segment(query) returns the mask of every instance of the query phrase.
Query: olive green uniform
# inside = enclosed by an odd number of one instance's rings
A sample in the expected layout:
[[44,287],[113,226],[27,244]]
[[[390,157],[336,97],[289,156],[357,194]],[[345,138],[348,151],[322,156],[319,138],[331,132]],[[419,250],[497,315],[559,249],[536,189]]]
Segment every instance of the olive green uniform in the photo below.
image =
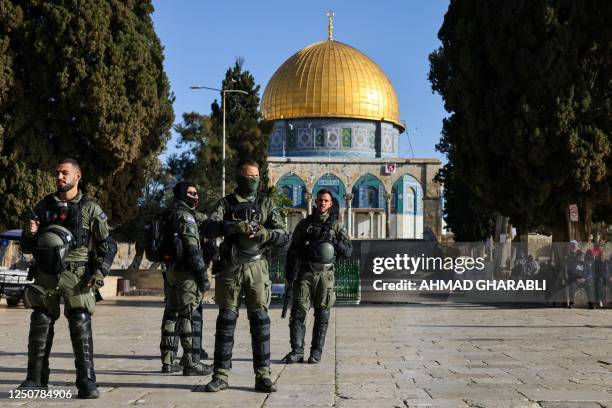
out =
[[202,338],[202,284],[208,281],[206,271],[208,260],[203,260],[201,239],[199,233],[199,225],[206,219],[206,215],[190,209],[184,201],[177,199],[173,205],[170,224],[179,241],[178,245],[182,250],[182,254],[176,254],[180,258],[168,264],[168,268],[166,272],[166,298],[164,316],[162,323],[162,338],[160,346],[163,364],[172,365],[174,357],[177,351],[177,346],[174,341],[175,336],[179,335],[183,353],[180,364],[184,367],[193,367],[199,363]]
[[[251,329],[254,371],[257,379],[270,378],[270,321],[267,313],[271,298],[271,283],[268,270],[268,264],[264,255],[265,249],[271,247],[281,247],[287,244],[288,236],[284,220],[271,199],[261,193],[249,200],[235,192],[221,199],[211,214],[211,220],[231,222],[250,221],[265,228],[270,234],[268,241],[258,245],[246,235],[233,234],[226,237],[220,249],[220,261],[213,266],[216,272],[215,293],[215,300],[219,308],[215,338],[214,371],[213,377],[227,382],[231,366],[234,332],[242,295],[244,296]],[[253,217],[248,216],[242,217],[236,209],[251,205]]]
[[[87,245],[69,251],[65,258],[66,269],[58,275],[47,273],[39,265],[34,278],[34,282],[25,293],[25,300],[32,309],[42,309],[56,321],[60,315],[60,304],[62,299],[65,305],[64,313],[67,318],[70,311],[76,309],[86,310],[89,314],[93,314],[95,309],[95,294],[93,290],[82,285],[82,281],[87,269],[86,265],[89,260],[88,254],[89,250]],[[106,216],[100,207],[96,202],[88,200],[81,209],[82,228],[88,230],[93,245],[97,247],[98,253],[105,253],[108,249],[109,228]],[[47,208],[62,201],[54,193],[38,204],[35,210],[36,214],[46,214],[53,211],[53,208]],[[32,238],[28,226],[24,230],[24,239]],[[84,198],[80,192],[72,201],[76,203]],[[40,224],[39,230],[43,228],[45,223]]]
[[334,273],[334,262],[337,255],[349,257],[352,250],[352,245],[345,227],[336,218],[330,218],[328,214],[322,215],[316,213],[299,222],[294,230],[290,247],[287,254],[286,276],[289,283],[293,282],[292,297],[292,306],[290,318],[290,328],[292,352],[301,359],[304,349],[305,317],[311,306],[315,308],[315,320],[312,339],[311,356],[315,355],[315,361],[319,360],[324,344],[329,317],[329,310],[335,304]]
[[[33,235],[29,233],[29,225],[24,230],[22,241],[24,248],[32,247],[37,264],[34,276],[34,282],[25,293],[25,301],[32,309],[28,348],[28,375],[21,387],[25,388],[38,387],[47,387],[49,375],[49,359],[54,333],[54,324],[60,315],[60,302],[64,302],[64,314],[68,319],[77,372],[76,384],[78,389],[78,396],[84,398],[97,398],[98,394],[93,361],[93,341],[91,327],[91,317],[95,308],[95,290],[88,286],[93,280],[98,285],[102,284],[101,279],[109,273],[117,248],[115,241],[109,235],[109,228],[106,216],[98,204],[86,198],[79,192],[75,198],[67,202],[63,201],[55,194],[48,195],[35,208],[36,217],[40,223],[37,233]],[[39,256],[42,252],[38,246],[39,238],[55,225],[59,225],[69,230],[73,238],[70,251],[63,257],[62,262],[43,264],[38,259],[50,259]]]

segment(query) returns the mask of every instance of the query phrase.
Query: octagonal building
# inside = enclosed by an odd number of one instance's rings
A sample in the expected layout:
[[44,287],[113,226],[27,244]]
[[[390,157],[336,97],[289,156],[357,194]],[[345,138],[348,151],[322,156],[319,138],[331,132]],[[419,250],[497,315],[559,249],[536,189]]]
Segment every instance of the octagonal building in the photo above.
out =
[[379,66],[356,48],[332,39],[331,18],[328,39],[305,47],[286,60],[275,72],[266,87],[262,98],[261,109],[265,120],[274,124],[270,135],[268,165],[270,182],[278,187],[292,202],[292,214],[288,221],[291,231],[299,220],[311,212],[318,189],[330,189],[340,205],[340,216],[353,238],[421,238],[426,226],[439,236],[441,228],[440,186],[432,180],[441,166],[437,159],[408,159],[399,157],[399,139],[406,127],[401,120],[397,95],[390,81]]

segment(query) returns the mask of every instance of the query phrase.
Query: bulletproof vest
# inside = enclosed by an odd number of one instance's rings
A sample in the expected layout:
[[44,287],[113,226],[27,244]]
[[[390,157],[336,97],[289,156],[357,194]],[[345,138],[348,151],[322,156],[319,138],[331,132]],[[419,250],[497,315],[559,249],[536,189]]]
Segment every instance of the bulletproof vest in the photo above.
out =
[[82,221],[82,209],[90,200],[82,196],[78,202],[69,202],[57,201],[52,196],[48,196],[44,199],[43,214],[38,214],[42,228],[51,225],[59,225],[67,229],[74,236],[75,242],[75,248],[89,245],[90,234],[89,229],[83,228]]
[[261,209],[262,196],[259,193],[254,201],[243,202],[239,202],[235,196],[235,194],[230,194],[227,198],[230,205],[229,211],[226,212],[225,217],[226,221],[238,222],[243,221],[261,223],[263,216]]
[[335,260],[335,249],[329,239],[330,237],[330,232],[333,225],[333,218],[329,217],[324,223],[318,215],[312,215],[306,218],[306,225],[304,229],[304,243],[306,251],[303,252],[304,261],[308,262],[325,263],[333,263]]
[[35,248],[33,252],[34,257],[38,265],[44,273],[55,275],[61,273],[65,268],[64,260],[70,251],[76,247],[76,241],[73,234],[66,228],[60,225],[52,224],[41,229],[38,235]]
[[[258,194],[254,201],[248,202],[239,202],[234,194],[230,194],[227,198],[229,205],[228,211],[225,211],[224,220],[232,222],[251,222],[255,224],[261,224],[264,217],[261,208],[263,196]],[[260,259],[264,252],[263,248],[253,240],[248,238],[245,234],[240,234],[239,236],[233,237],[229,240],[232,262],[235,264],[242,264],[256,261]]]

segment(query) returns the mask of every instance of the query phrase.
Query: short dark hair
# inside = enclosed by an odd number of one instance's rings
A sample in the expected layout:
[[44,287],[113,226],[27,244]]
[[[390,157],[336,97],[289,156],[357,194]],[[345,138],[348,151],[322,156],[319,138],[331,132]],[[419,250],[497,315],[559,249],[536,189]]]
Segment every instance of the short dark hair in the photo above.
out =
[[244,159],[242,159],[237,162],[235,169],[238,173],[245,165],[256,167],[259,171],[260,167],[260,166],[255,160],[248,158]]
[[57,165],[64,164],[70,164],[78,170],[78,172],[81,172],[81,169],[79,164],[77,160],[72,158],[64,158],[57,163]]
[[316,197],[318,198],[324,194],[329,194],[330,197],[333,201],[333,195],[331,191],[327,189],[323,188],[317,192],[317,193]]

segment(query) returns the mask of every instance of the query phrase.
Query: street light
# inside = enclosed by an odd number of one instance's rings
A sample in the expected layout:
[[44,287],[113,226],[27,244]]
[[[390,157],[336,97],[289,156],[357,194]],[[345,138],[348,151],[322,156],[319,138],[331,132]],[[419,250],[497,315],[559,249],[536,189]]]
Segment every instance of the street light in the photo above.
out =
[[242,90],[220,89],[210,87],[202,86],[190,86],[190,88],[195,90],[200,89],[204,89],[222,92],[223,125],[222,126],[222,197],[226,196],[225,195],[225,187],[226,173],[225,169],[226,153],[226,109],[225,107],[226,93],[233,93],[248,94],[248,92]]

